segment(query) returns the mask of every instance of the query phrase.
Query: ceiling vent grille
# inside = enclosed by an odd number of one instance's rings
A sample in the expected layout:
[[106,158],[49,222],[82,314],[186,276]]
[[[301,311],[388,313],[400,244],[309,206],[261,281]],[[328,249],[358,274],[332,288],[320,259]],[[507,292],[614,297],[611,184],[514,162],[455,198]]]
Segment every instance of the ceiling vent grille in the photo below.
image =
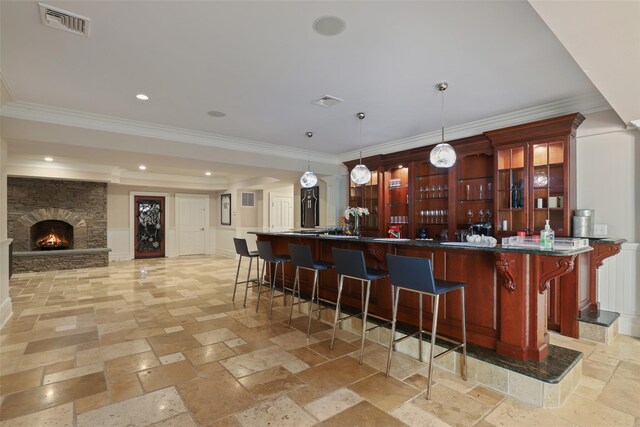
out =
[[334,106],[340,103],[344,102],[344,100],[338,98],[330,95],[325,95],[319,99],[312,101],[314,104],[327,108]]
[[90,19],[64,10],[40,3],[39,4],[41,18],[43,25],[85,36],[89,36],[89,27]]
[[241,206],[244,207],[255,207],[255,193],[251,192],[242,192],[241,195]]

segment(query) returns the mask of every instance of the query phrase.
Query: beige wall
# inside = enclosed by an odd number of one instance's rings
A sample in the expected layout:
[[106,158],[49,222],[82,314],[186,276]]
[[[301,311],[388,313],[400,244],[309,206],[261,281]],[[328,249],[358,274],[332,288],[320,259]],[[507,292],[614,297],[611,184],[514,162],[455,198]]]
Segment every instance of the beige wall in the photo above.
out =
[[577,136],[577,207],[595,209],[595,224],[607,224],[609,236],[625,238],[630,242],[640,242],[640,186],[637,166],[640,162],[640,132],[636,129],[627,129],[622,122],[612,110],[586,115],[586,119],[578,129]]
[[167,228],[175,228],[175,194],[204,194],[210,196],[210,224],[217,224],[218,218],[219,203],[211,200],[220,197],[214,192],[206,192],[177,190],[168,188],[154,187],[133,186],[109,184],[107,188],[107,214],[108,228],[128,228],[131,213],[129,205],[130,201],[130,192],[163,193],[170,194],[165,202],[165,207],[168,215]]

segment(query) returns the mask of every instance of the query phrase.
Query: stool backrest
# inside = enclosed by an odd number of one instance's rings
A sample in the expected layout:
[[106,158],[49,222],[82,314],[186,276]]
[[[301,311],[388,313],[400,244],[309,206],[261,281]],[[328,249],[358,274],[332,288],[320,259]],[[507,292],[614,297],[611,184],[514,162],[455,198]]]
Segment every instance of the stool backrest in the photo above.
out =
[[386,254],[387,264],[390,277],[390,282],[393,286],[397,286],[431,294],[436,294],[435,283],[433,275],[431,260],[427,258],[408,257]]
[[334,263],[337,274],[358,278],[363,280],[367,280],[367,273],[364,255],[361,250],[353,250],[337,248],[332,248]]
[[267,241],[257,241],[257,247],[260,258],[266,261],[272,262],[276,262],[273,252],[271,242]]
[[247,245],[246,240],[244,239],[237,238],[233,238],[235,249],[237,254],[241,256],[244,256],[249,257],[250,255]]
[[314,269],[314,264],[312,255],[310,247],[307,245],[293,244],[289,244],[289,249],[291,256],[293,264],[298,267],[302,267],[310,269]]

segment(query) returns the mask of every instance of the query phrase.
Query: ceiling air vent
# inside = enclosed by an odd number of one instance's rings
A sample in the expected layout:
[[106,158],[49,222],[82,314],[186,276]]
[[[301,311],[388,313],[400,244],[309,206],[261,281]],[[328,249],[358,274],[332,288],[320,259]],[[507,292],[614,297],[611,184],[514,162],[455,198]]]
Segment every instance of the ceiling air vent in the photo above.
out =
[[90,19],[64,10],[40,3],[39,4],[41,18],[43,25],[85,36],[89,36],[89,27]]
[[325,95],[319,99],[312,101],[314,104],[327,108],[331,107],[338,104],[342,102],[344,102],[344,100],[338,98],[330,95]]
[[241,206],[244,207],[255,207],[255,193],[251,192],[242,192],[241,195]]

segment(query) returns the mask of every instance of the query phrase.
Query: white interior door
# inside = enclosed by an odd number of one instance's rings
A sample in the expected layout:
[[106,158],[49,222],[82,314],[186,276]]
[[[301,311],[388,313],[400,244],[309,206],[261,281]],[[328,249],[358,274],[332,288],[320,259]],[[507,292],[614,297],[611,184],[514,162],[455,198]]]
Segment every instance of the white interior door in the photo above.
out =
[[289,230],[293,228],[294,223],[293,218],[294,211],[293,204],[293,195],[279,194],[270,194],[270,212],[269,216],[270,220],[270,231],[276,232]]
[[209,195],[202,195],[176,194],[176,228],[178,239],[178,245],[179,255],[185,255],[204,254],[206,250],[207,238],[207,234],[209,226],[209,214],[208,210],[209,204]]

